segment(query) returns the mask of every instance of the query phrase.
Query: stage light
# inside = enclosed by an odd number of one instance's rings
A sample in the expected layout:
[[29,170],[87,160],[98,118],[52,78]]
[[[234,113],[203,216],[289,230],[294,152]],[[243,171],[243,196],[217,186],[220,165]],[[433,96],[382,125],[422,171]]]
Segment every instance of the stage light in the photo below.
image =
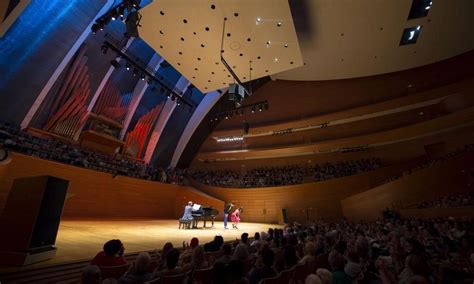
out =
[[130,62],[129,64],[127,61],[126,65],[126,69],[128,72],[131,68]]
[[106,54],[108,50],[108,46],[104,44],[101,46],[101,50],[103,54]]
[[267,41],[266,43],[266,47],[269,48],[271,47],[271,41]]
[[97,32],[98,30],[99,32],[100,26],[96,23],[92,25],[91,29],[93,34],[96,34]]
[[177,106],[180,106],[181,104],[181,102],[178,98],[177,102]]
[[111,60],[111,65],[115,68],[120,68],[121,65],[120,64],[117,60],[113,59],[115,60]]
[[258,108],[259,112],[262,112],[263,110],[263,109],[262,105],[259,105]]
[[255,113],[255,106],[252,106],[251,111],[252,114]]
[[141,76],[140,74],[140,78],[143,82],[146,78],[146,77],[143,73]]

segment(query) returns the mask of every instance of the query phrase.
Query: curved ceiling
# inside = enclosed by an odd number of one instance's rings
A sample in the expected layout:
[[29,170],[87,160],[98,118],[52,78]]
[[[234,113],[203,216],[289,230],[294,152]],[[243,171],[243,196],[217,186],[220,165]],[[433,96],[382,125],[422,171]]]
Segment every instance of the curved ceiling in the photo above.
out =
[[[293,80],[327,80],[353,78],[374,75],[409,69],[443,60],[474,49],[474,18],[471,13],[474,9],[474,1],[470,0],[443,1],[434,0],[431,8],[427,17],[407,20],[412,0],[400,0],[396,1],[382,0],[340,0],[336,1],[326,0],[295,1],[292,10],[298,34],[299,42],[305,65],[301,67],[274,75],[272,79]],[[416,44],[399,46],[403,30],[407,28],[420,26],[421,24],[422,29]]]

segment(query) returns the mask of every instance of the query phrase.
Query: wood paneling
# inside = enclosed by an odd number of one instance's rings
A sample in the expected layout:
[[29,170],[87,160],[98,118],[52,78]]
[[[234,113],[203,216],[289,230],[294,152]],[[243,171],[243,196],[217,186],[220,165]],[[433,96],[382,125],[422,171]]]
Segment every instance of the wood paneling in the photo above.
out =
[[354,195],[346,198],[341,201],[342,209],[344,216],[349,219],[354,221],[359,220],[373,220],[381,217],[382,210],[393,207],[398,208],[402,208],[420,202],[453,193],[466,191],[472,178],[465,169],[474,167],[474,153],[469,153],[469,155],[455,159],[445,161],[438,163],[431,167],[421,170],[397,180]]
[[419,123],[408,126],[386,131],[379,132],[367,135],[363,135],[346,138],[320,142],[302,146],[275,148],[268,148],[230,151],[226,151],[203,153],[199,153],[196,158],[204,160],[221,159],[225,158],[230,159],[259,158],[287,155],[302,155],[315,152],[322,152],[341,147],[351,147],[370,144],[381,143],[386,143],[399,140],[431,133],[439,130],[457,126],[468,123],[472,123],[474,119],[474,106],[461,111],[424,122]]
[[[369,102],[369,104],[362,106],[324,114],[312,117],[303,117],[293,121],[288,121],[259,126],[255,125],[250,125],[250,133],[255,134],[268,131],[291,128],[305,127],[309,125],[317,125],[322,123],[364,115],[415,104],[437,98],[448,96],[452,104],[463,100],[463,98],[458,98],[459,94],[470,94],[474,87],[474,78],[472,77],[460,81],[433,89],[408,95],[393,99],[376,103]],[[210,136],[240,135],[242,132],[242,128],[240,124],[238,127],[230,129],[220,129],[212,132]],[[465,107],[468,105],[464,104],[461,106]]]
[[242,119],[248,121],[252,127],[291,121],[363,106],[409,95],[422,91],[438,88],[473,76],[474,71],[471,67],[474,61],[474,53],[472,51],[444,61],[404,71],[374,76],[342,80],[318,81],[295,81],[277,80],[266,83],[244,102],[248,104],[268,99],[270,106],[269,110],[256,115],[248,114],[231,118],[223,121],[218,125],[218,129],[227,129],[240,128]]
[[315,219],[320,218],[332,220],[342,218],[342,213],[340,204],[340,200],[351,195],[367,190],[379,184],[389,176],[393,175],[398,169],[394,167],[387,167],[374,171],[348,177],[315,183],[308,183],[299,185],[261,188],[224,188],[208,186],[194,182],[193,185],[200,190],[226,202],[234,202],[237,207],[241,206],[245,209],[242,215],[242,221],[257,222],[268,222],[275,223],[278,219],[278,211],[286,207],[289,220],[305,222],[309,219]]
[[160,183],[120,176],[114,177],[110,174],[85,169],[14,153],[13,160],[1,170],[5,173],[0,176],[0,211],[3,210],[5,200],[15,178],[45,175],[49,175],[69,180],[70,184],[63,214],[63,218],[156,218],[160,219],[181,217],[186,201],[190,200],[204,205],[213,206],[219,209],[223,208],[223,202],[185,186]]
[[474,124],[473,126],[456,129],[448,132],[444,132],[412,140],[370,148],[364,151],[344,153],[338,152],[332,153],[287,157],[264,159],[254,159],[236,160],[213,162],[202,162],[195,159],[190,167],[194,168],[217,169],[231,169],[235,171],[247,170],[258,167],[267,166],[277,166],[297,164],[305,164],[310,161],[314,164],[339,161],[344,160],[352,160],[371,157],[379,157],[387,164],[403,163],[426,155],[424,146],[430,144],[444,142],[448,152],[452,151],[467,144],[474,142]]

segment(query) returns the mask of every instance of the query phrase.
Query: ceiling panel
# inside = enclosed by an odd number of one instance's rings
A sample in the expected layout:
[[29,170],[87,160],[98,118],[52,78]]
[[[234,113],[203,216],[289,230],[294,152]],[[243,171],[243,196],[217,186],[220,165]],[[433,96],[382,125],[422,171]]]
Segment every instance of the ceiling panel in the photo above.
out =
[[289,70],[303,65],[302,58],[290,8],[287,0],[192,0],[162,0],[155,1],[143,8],[140,12],[143,16],[139,30],[140,36],[193,84],[203,92],[207,92],[225,87],[234,80],[221,62],[220,57],[221,44],[223,35],[223,42],[224,58],[243,82]]

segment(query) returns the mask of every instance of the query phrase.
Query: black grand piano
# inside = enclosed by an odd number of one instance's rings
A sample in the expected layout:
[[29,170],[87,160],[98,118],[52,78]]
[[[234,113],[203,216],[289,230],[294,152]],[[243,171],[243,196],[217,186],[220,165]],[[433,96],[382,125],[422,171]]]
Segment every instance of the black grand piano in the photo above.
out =
[[207,227],[206,226],[206,222],[210,219],[212,223],[212,227],[214,227],[214,221],[219,212],[218,210],[212,207],[204,207],[198,204],[194,204],[193,207],[192,213],[193,219],[193,228],[197,228],[199,220],[203,220],[203,228]]

